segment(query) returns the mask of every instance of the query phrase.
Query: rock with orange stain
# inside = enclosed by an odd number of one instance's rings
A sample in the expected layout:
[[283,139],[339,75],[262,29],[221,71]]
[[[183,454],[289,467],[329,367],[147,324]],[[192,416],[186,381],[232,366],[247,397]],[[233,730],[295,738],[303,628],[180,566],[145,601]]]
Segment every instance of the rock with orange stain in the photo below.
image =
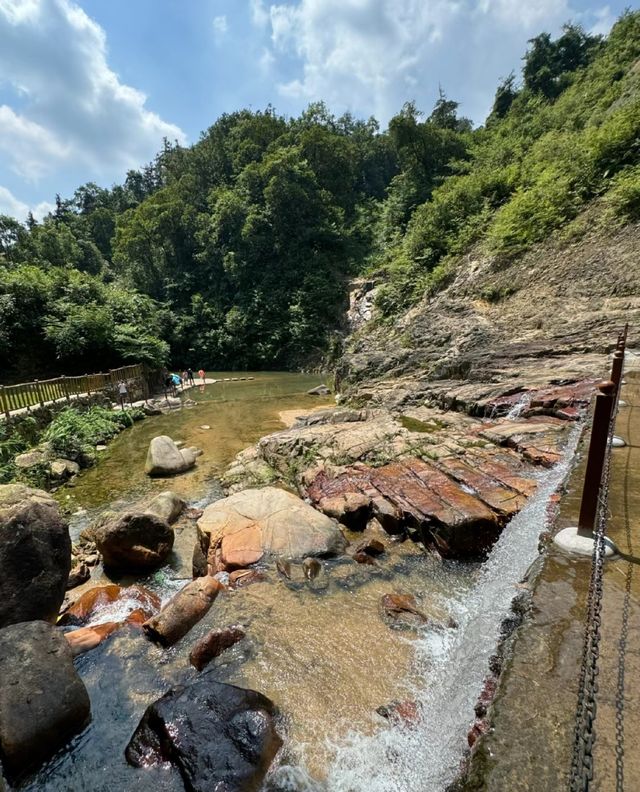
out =
[[212,660],[226,650],[231,647],[244,638],[246,633],[243,628],[237,625],[233,625],[222,629],[212,630],[195,643],[190,653],[189,658],[190,664],[200,671]]
[[428,623],[429,619],[423,612],[418,609],[415,597],[409,594],[390,593],[383,596],[381,600],[381,607],[383,616],[390,626],[418,626]]
[[345,550],[346,543],[335,521],[310,506],[292,493],[272,487],[242,491],[208,505],[197,524],[202,548],[206,548],[209,571],[231,570],[245,568],[265,557],[301,560],[308,556],[324,556],[340,554]]
[[131,601],[133,610],[140,609],[147,619],[160,609],[161,602],[158,595],[140,585],[134,585],[124,588],[114,584],[92,588],[83,593],[65,612],[57,623],[61,625],[85,625],[93,619],[99,610],[118,601]]
[[142,625],[145,632],[150,639],[164,646],[171,646],[187,634],[194,625],[208,612],[219,592],[224,589],[224,585],[209,575],[195,579],[182,588],[164,607],[158,615],[149,619]]
[[264,573],[255,569],[241,569],[230,572],[229,576],[229,587],[233,589],[241,588],[256,582],[261,582],[267,579]]

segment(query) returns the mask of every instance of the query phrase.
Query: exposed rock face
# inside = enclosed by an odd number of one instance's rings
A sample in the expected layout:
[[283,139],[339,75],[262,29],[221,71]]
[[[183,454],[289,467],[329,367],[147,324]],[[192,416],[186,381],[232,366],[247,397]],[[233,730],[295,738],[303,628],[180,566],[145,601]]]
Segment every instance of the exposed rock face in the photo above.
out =
[[42,620],[9,625],[0,631],[0,744],[3,766],[10,778],[17,778],[53,755],[65,742],[85,725],[90,715],[90,704],[87,692],[73,665],[71,650],[61,633]]
[[180,516],[186,505],[184,500],[180,498],[177,494],[167,489],[155,496],[145,509],[146,513],[152,514],[165,521],[171,525]]
[[195,579],[180,590],[165,606],[159,614],[147,620],[143,625],[144,632],[153,640],[164,646],[170,646],[182,638],[208,611],[219,592],[223,587],[217,580],[209,576],[203,576]]
[[177,687],[148,707],[126,750],[127,760],[135,766],[143,767],[168,761],[175,765],[181,773],[185,786],[191,792],[257,792],[282,742],[276,731],[274,722],[275,706],[269,699],[257,692],[219,683],[208,672],[189,685]]
[[152,514],[142,513],[126,513],[113,520],[101,524],[95,528],[95,542],[99,551],[102,555],[105,567],[122,570],[140,570],[156,568],[164,562],[173,547],[175,533],[166,521]]
[[57,503],[45,492],[20,485],[0,485],[0,627],[10,624],[38,619],[54,622],[63,601],[71,565],[71,543],[67,525],[60,515]]
[[168,476],[186,471],[195,465],[196,454],[193,448],[179,449],[173,440],[167,436],[158,436],[151,440],[146,460],[145,471],[149,476]]
[[[419,530],[423,541],[436,546],[441,555],[450,558],[468,558],[481,557],[492,546],[499,534],[503,523],[502,515],[492,509],[480,498],[464,489],[433,465],[418,459],[409,458],[377,468],[356,466],[330,480],[321,474],[308,489],[311,497],[322,503],[326,492],[334,497],[341,492],[358,492],[367,495],[372,502],[374,498],[383,498],[402,514],[405,523]],[[511,499],[517,493],[510,492]]]
[[366,527],[371,511],[371,499],[357,492],[345,492],[338,495],[323,498],[318,501],[317,506],[323,513],[337,520],[351,530],[362,530]]
[[224,569],[229,570],[246,567],[265,557],[281,557],[299,561],[309,556],[328,556],[342,553],[346,546],[345,540],[334,521],[317,511],[293,494],[277,488],[267,487],[262,489],[243,491],[209,505],[197,523],[202,546],[207,558],[210,569],[217,571]]
[[208,663],[227,649],[234,645],[245,637],[245,632],[243,628],[237,625],[233,625],[222,629],[212,630],[195,643],[189,655],[189,662],[200,672]]

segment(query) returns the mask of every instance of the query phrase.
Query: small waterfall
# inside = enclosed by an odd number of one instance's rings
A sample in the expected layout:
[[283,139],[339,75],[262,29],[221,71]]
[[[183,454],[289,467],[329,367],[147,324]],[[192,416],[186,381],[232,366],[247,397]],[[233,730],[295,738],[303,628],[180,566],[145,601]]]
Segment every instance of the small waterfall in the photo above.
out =
[[505,415],[506,420],[517,420],[529,409],[531,401],[531,394],[525,391],[521,395],[519,399]]
[[563,461],[550,471],[540,472],[538,491],[505,529],[484,565],[474,588],[466,600],[457,603],[457,612],[452,613],[459,623],[458,631],[427,635],[416,643],[416,675],[425,682],[414,694],[421,711],[420,722],[409,727],[385,727],[370,735],[349,732],[334,748],[334,756],[325,784],[320,785],[297,768],[281,767],[274,775],[274,789],[312,792],[441,792],[456,778],[467,743],[466,737],[474,718],[473,708],[488,670],[488,662],[498,643],[500,626],[516,593],[515,585],[520,581],[537,555],[538,536],[547,523],[547,507],[549,499],[565,478],[570,468],[581,428],[574,427]]

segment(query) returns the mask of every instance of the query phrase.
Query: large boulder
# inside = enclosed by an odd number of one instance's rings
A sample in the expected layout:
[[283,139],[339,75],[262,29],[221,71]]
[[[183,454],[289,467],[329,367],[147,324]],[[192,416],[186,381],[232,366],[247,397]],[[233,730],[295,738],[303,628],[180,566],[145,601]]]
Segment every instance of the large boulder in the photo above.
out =
[[259,489],[244,490],[209,505],[197,523],[201,544],[210,568],[231,570],[245,567],[258,561],[265,556],[301,561],[308,556],[328,556],[340,554],[345,550],[346,542],[335,521],[326,516],[287,491],[271,487]]
[[60,515],[57,503],[45,492],[17,484],[0,485],[0,627],[15,623],[39,619],[54,622],[64,598],[71,565],[71,543],[67,525]]
[[145,472],[150,476],[168,476],[186,471],[195,465],[196,455],[193,448],[179,449],[174,441],[169,436],[159,436],[152,439],[149,446],[145,467]]
[[184,509],[186,502],[175,493],[169,490],[166,490],[161,492],[151,500],[145,509],[146,513],[153,514],[171,524],[178,518]]
[[102,555],[104,567],[122,570],[143,570],[156,568],[164,562],[173,547],[175,533],[166,521],[152,514],[131,512],[122,515],[111,521],[100,524],[95,530],[95,542],[99,551]]
[[71,649],[62,634],[52,626],[42,621],[13,624],[0,630],[0,749],[4,769],[11,780],[18,778],[50,757],[86,724],[90,716],[90,701],[85,687],[74,667]]
[[217,682],[208,671],[189,685],[176,687],[148,707],[126,749],[127,760],[134,766],[140,767],[171,762],[180,772],[187,790],[194,792],[257,792],[282,742],[275,728],[274,718],[276,711],[274,704],[261,693]]

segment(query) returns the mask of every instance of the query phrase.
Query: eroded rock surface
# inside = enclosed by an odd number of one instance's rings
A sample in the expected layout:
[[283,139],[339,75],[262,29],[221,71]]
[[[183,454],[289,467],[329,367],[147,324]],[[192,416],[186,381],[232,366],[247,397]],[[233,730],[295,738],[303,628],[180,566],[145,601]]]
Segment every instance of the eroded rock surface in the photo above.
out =
[[94,534],[96,546],[102,555],[105,567],[120,570],[142,570],[155,568],[164,562],[173,547],[175,533],[166,521],[152,514],[131,512],[102,523],[95,528]]
[[0,627],[15,623],[39,619],[47,621],[54,621],[62,604],[71,567],[71,542],[66,522],[61,517],[57,503],[45,492],[17,484],[0,485]]
[[[561,458],[572,423],[572,419],[534,413],[481,419],[462,413],[422,404],[394,414],[386,409],[347,411],[343,408],[313,416],[313,422],[300,421],[296,426],[262,439],[255,448],[238,456],[226,475],[226,484],[232,492],[255,475],[279,479],[294,487],[321,511],[353,530],[363,530],[373,517],[390,535],[409,531],[412,537],[436,548],[445,558],[481,558],[495,541],[505,524],[518,512],[536,488],[536,466],[551,466]],[[540,395],[542,404],[578,402],[584,406],[593,384],[583,384],[572,389],[568,386]]]
[[0,630],[0,750],[3,766],[10,779],[16,779],[36,767],[51,756],[85,725],[90,715],[90,702],[85,686],[74,668],[71,650],[61,633],[43,620],[12,624]]
[[285,558],[293,560],[302,560],[308,556],[326,556],[341,554],[347,545],[335,521],[317,511],[292,493],[271,486],[260,489],[241,491],[208,506],[198,521],[198,529],[203,551],[206,555],[210,570],[215,571],[243,568],[257,562],[264,557]]
[[193,792],[257,792],[282,742],[275,728],[276,708],[270,700],[260,693],[217,682],[209,671],[187,686],[177,687],[148,707],[126,750],[127,760],[136,767],[144,767],[169,761],[179,769],[186,788]]

